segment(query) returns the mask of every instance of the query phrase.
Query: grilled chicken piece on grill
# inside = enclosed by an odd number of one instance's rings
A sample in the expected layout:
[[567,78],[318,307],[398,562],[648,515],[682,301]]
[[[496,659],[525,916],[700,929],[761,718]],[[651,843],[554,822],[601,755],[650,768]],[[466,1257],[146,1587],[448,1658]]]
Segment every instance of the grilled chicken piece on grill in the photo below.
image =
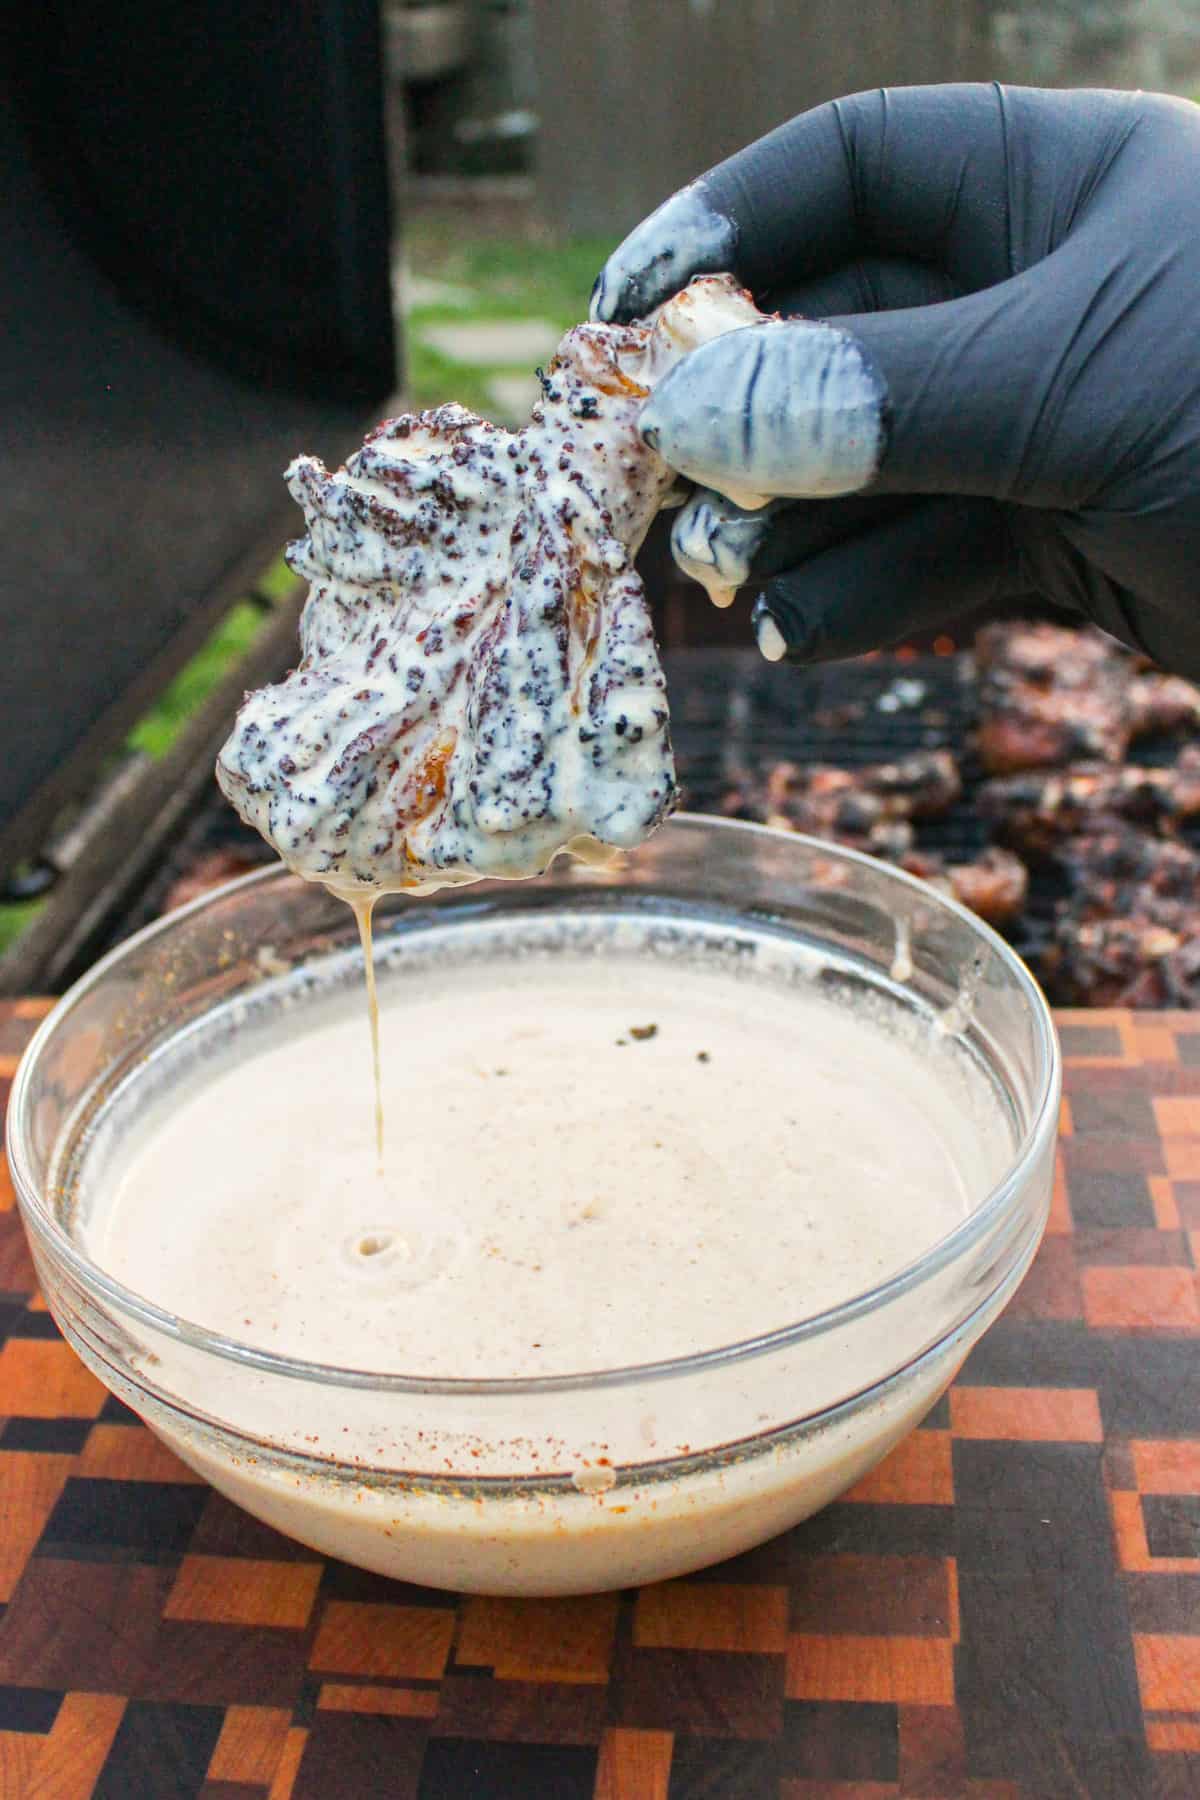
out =
[[974,653],[979,676],[979,750],[986,769],[997,774],[1060,765],[1086,757],[1119,763],[1132,740],[1200,725],[1200,688],[1178,677],[1139,671],[1138,661],[1121,646],[1098,631],[1019,622],[990,625],[979,632]]
[[1200,818],[1200,743],[1186,745],[1168,772],[1173,778],[1169,786],[1171,817],[1178,821],[1190,821]]
[[1049,856],[1059,845],[1081,834],[1096,833],[1108,822],[1135,823],[1150,831],[1169,831],[1177,824],[1200,816],[1200,749],[1189,745],[1173,768],[1114,767],[1106,764],[1077,764],[1050,775],[1033,771],[990,780],[979,790],[978,807],[1004,841],[1032,857]]
[[311,582],[301,628],[302,663],[283,683],[249,696],[218,762],[218,781],[234,806],[296,871],[348,897],[537,873],[563,849],[635,845],[657,826],[676,802],[665,687],[634,554],[675,478],[637,431],[638,415],[655,382],[697,345],[762,317],[729,276],[699,277],[643,325],[582,324],[567,334],[543,379],[544,398],[526,429],[513,435],[456,406],[388,421],[333,475],[316,458],[300,457],[287,472],[291,492],[304,509],[309,534],[289,550],[290,565]]
[[920,752],[894,762],[848,770],[838,767],[780,762],[770,768],[764,782],[750,778],[728,794],[721,809],[726,815],[760,820],[777,828],[802,832],[898,862],[914,846],[913,820],[934,817],[946,811],[962,791],[958,768],[948,752]]
[[1200,853],[1184,842],[1156,836],[1119,818],[1097,831],[1067,838],[1056,846],[1054,861],[1067,878],[1071,893],[1059,908],[1051,942],[1043,955],[1043,975],[1053,984],[1056,1000],[1066,1004],[1194,1007],[1200,1003]]
[[1200,687],[1180,677],[1155,673],[1136,676],[1130,684],[1130,701],[1133,738],[1138,738],[1200,727]]
[[1193,1008],[1200,1004],[1200,932],[1193,907],[1190,922],[1180,919],[1174,926],[1161,924],[1144,914],[1100,920],[1081,919],[1071,914],[1058,919],[1052,941],[1041,957],[1043,980],[1052,985],[1057,1003],[1067,1005]]
[[1123,756],[1130,740],[1127,725],[1104,691],[1043,694],[1023,683],[1021,692],[1009,691],[998,705],[995,701],[986,715],[981,714],[977,737],[980,758],[989,773],[999,774],[1032,768],[1056,767],[1077,759],[1098,757],[1115,762]]
[[1028,874],[1020,860],[1008,850],[988,849],[971,863],[955,863],[916,848],[912,821],[937,817],[948,811],[962,791],[957,763],[947,751],[919,752],[894,762],[852,770],[784,762],[773,766],[758,796],[749,782],[730,793],[723,810],[736,816],[759,817],[780,828],[802,831],[892,862],[949,893],[993,924],[1008,924],[1019,914],[1027,894]]
[[1124,755],[1132,736],[1131,677],[1129,661],[1112,641],[1095,632],[1070,630],[1043,624],[1005,624],[984,628],[976,639],[975,657],[979,675],[978,749],[985,768],[995,774],[1059,765],[1087,757],[1115,763]]
[[1161,924],[1186,927],[1193,920],[1200,929],[1200,855],[1189,844],[1153,837],[1135,827],[1119,824],[1115,828],[1070,839],[1060,846],[1055,861],[1068,879],[1072,895],[1065,908],[1081,919],[1141,916]]
[[1093,628],[1076,629],[1042,622],[1006,621],[981,627],[976,636],[973,653],[979,675],[1006,674],[1046,687],[1057,685],[1069,687],[1088,686],[1097,672],[1115,661],[1129,663],[1128,653],[1113,639]]
[[961,793],[961,780],[956,762],[948,751],[918,752],[899,760],[851,770],[816,764],[776,763],[767,774],[762,806],[767,820],[794,829],[829,835],[839,831],[863,837],[874,825],[887,821],[921,820],[939,816],[950,808]]
[[1028,869],[1012,851],[993,846],[984,850],[970,863],[950,863],[935,855],[915,851],[898,858],[901,867],[925,880],[937,890],[949,894],[988,923],[997,926],[1009,925],[1019,917],[1026,903],[1029,882]]

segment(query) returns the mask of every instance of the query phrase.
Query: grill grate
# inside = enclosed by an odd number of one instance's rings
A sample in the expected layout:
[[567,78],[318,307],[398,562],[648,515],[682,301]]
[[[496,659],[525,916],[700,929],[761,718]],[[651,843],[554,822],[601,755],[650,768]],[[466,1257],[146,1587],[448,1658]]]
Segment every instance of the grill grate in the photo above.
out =
[[[989,840],[974,798],[985,775],[971,744],[977,709],[971,659],[963,655],[886,655],[803,670],[768,664],[758,657],[698,651],[667,659],[676,755],[686,806],[695,811],[716,811],[741,776],[763,772],[778,760],[826,764],[852,769],[901,758],[915,751],[945,749],[955,754],[963,781],[963,795],[945,815],[916,825],[918,847],[954,863],[974,860]],[[1028,906],[1006,934],[1020,954],[1035,960],[1049,933],[1062,885],[1049,871],[1031,871]]]
[[[785,759],[800,763],[823,762],[853,769],[903,756],[917,750],[949,748],[961,757],[974,716],[974,699],[964,660],[954,656],[881,657],[805,670],[767,664],[758,656],[695,650],[666,657],[677,765],[687,807],[699,811],[717,810],[725,794],[746,774]],[[939,824],[945,838],[929,847],[970,854],[982,844],[979,823],[970,807],[961,804]],[[963,770],[969,786],[975,771]]]
[[[777,761],[823,762],[851,769],[900,757],[917,750],[947,749],[956,754],[963,780],[963,796],[944,817],[917,825],[919,847],[955,862],[974,859],[988,840],[975,800],[984,773],[971,747],[976,705],[972,665],[969,656],[898,653],[802,670],[766,663],[755,651],[698,650],[673,651],[665,656],[677,765],[685,807],[695,811],[718,811],[729,791]],[[170,888],[210,852],[235,850],[257,864],[273,860],[265,844],[239,821],[213,785],[212,792],[109,941],[115,943],[162,913]],[[1007,934],[1015,948],[1035,965],[1048,937],[1063,887],[1051,872],[1032,870],[1027,908]],[[1175,745],[1141,744],[1131,754],[1140,763],[1171,762]]]

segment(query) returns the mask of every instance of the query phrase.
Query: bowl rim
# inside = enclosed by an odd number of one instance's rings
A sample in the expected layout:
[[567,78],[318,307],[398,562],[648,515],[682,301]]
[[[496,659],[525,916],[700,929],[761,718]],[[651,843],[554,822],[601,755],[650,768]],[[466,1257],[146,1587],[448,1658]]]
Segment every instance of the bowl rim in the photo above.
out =
[[60,997],[35,1032],[14,1074],[5,1121],[5,1140],[10,1170],[22,1217],[52,1260],[67,1269],[84,1292],[185,1346],[272,1375],[331,1386],[376,1391],[464,1397],[536,1395],[625,1386],[682,1377],[785,1350],[814,1337],[827,1335],[911,1292],[986,1235],[1056,1137],[1061,1089],[1061,1052],[1047,999],[1026,964],[997,932],[960,903],[907,872],[858,851],[812,837],[746,821],[680,811],[660,828],[762,837],[867,869],[874,878],[892,881],[966,924],[971,933],[994,951],[1023,994],[1033,1025],[1042,1074],[1031,1120],[1004,1175],[963,1221],[888,1279],[808,1318],[735,1342],[668,1358],[604,1369],[525,1377],[447,1377],[374,1371],[317,1362],[259,1348],[175,1315],[114,1279],[80,1249],[43,1200],[32,1174],[25,1126],[30,1082],[44,1049],[74,1007],[133,950],[176,929],[195,913],[235,893],[286,879],[312,883],[278,861],[217,887],[150,923],[105,954]]

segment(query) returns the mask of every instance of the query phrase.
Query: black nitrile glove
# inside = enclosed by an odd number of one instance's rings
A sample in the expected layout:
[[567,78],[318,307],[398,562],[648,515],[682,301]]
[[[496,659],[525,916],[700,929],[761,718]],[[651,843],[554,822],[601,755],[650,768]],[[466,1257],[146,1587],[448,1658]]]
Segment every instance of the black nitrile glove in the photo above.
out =
[[[732,269],[766,309],[790,317],[730,334],[701,347],[662,380],[641,416],[646,439],[701,488],[678,519],[672,541],[681,566],[729,581],[768,578],[754,615],[763,653],[804,662],[861,653],[994,599],[1038,595],[1071,608],[1175,670],[1200,675],[1200,107],[1144,94],[955,85],[864,93],[805,113],[720,165],[647,218],[611,257],[595,287],[592,316],[623,321],[643,314],[698,273]],[[785,496],[746,513],[721,496]]]

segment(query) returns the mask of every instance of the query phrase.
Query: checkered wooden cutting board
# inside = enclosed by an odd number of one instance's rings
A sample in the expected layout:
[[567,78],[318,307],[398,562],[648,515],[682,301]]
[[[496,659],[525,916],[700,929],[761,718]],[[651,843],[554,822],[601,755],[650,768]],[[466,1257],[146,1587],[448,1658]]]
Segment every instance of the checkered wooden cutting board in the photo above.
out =
[[[7,1181],[0,1190],[0,1800],[175,1800],[341,1800],[348,1795],[420,1800],[827,1800],[1193,1797],[1200,1788],[1200,1015],[1060,1014],[1066,1068],[1060,1167],[1049,1234],[1024,1287],[922,1428],[840,1503],[762,1548],[683,1582],[574,1601],[459,1599],[327,1563],[237,1511],[177,1463],[74,1359],[39,1301]],[[0,1069],[6,1081],[44,1003],[0,1006]]]

